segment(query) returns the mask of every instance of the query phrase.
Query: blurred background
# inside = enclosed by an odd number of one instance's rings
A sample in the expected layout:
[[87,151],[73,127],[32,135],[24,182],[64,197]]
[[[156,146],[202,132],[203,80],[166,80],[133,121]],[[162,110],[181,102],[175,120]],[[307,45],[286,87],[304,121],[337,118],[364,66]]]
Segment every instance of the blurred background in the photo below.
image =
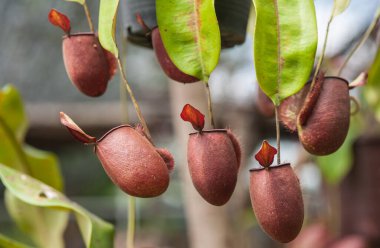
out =
[[[217,126],[221,128],[231,128],[238,137],[244,151],[244,158],[239,175],[237,187],[230,201],[224,207],[214,207],[205,202],[194,189],[188,174],[186,159],[187,134],[191,132],[190,125],[180,120],[179,114],[184,104],[189,103],[206,112],[207,102],[202,83],[184,85],[169,80],[161,70],[152,50],[127,41],[128,27],[136,28],[128,4],[136,8],[137,2],[143,7],[152,1],[122,0],[118,23],[118,44],[124,55],[127,76],[158,147],[165,147],[173,153],[176,163],[167,192],[160,197],[149,199],[137,199],[137,214],[136,247],[216,248],[275,247],[285,247],[269,238],[260,228],[255,219],[249,197],[249,169],[257,165],[253,157],[264,138],[275,144],[275,123],[273,118],[264,116],[257,108],[258,88],[255,77],[252,43],[255,10],[243,7],[232,9],[234,15],[243,19],[243,33],[239,30],[241,37],[228,37],[217,68],[211,75],[210,84]],[[47,16],[50,9],[55,8],[69,16],[72,23],[72,32],[89,31],[82,7],[78,4],[61,1],[11,0],[1,0],[0,5],[0,86],[11,83],[19,89],[24,100],[30,126],[26,140],[28,144],[57,154],[64,179],[66,195],[94,213],[116,226],[116,247],[123,247],[127,220],[127,196],[111,183],[91,148],[76,142],[60,124],[58,114],[61,110],[69,115],[90,135],[101,137],[108,129],[126,122],[136,123],[137,119],[131,103],[124,103],[125,95],[118,73],[111,81],[105,94],[98,98],[89,98],[80,93],[70,82],[65,71],[62,58],[62,32],[48,23]],[[356,210],[342,210],[347,202],[361,201],[351,195],[344,197],[342,180],[355,168],[351,162],[335,168],[333,163],[328,168],[319,166],[314,158],[309,156],[298,142],[297,136],[284,129],[282,133],[282,147],[283,161],[291,162],[300,178],[306,211],[303,233],[313,246],[297,243],[286,247],[316,247],[318,239],[331,241],[351,235],[352,243],[369,238],[379,242],[380,236],[380,222],[376,198],[380,196],[379,192],[362,193],[363,200],[372,199],[372,206],[363,205]],[[349,9],[333,21],[328,42],[326,66],[332,67],[341,64],[346,53],[363,34],[371,22],[378,6],[378,0],[352,0]],[[343,74],[348,81],[352,80],[361,72],[368,69],[374,58],[377,48],[376,36],[372,36],[350,61]],[[316,5],[319,33],[319,47],[323,41],[325,29],[333,1],[317,0]],[[2,200],[0,207],[0,231],[18,239],[28,240],[12,222],[6,211]],[[67,247],[85,247],[73,217],[64,235]],[[99,1],[88,1],[94,22],[97,23]],[[374,216],[364,215],[369,212],[374,211]],[[357,230],[353,226],[352,222],[358,224]],[[379,221],[374,224],[368,218]],[[352,176],[351,181],[360,180]],[[357,96],[361,92],[351,92]],[[373,169],[367,168],[369,175]],[[375,162],[380,169],[379,161]]]

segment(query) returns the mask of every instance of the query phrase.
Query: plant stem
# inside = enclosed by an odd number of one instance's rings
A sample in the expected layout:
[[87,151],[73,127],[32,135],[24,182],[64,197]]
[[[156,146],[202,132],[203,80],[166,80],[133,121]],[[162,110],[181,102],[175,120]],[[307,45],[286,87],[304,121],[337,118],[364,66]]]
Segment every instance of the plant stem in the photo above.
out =
[[[126,235],[126,248],[134,248],[135,225],[136,221],[135,208],[135,198],[132,196],[128,196],[128,217],[127,215],[128,221]],[[128,104],[126,91],[126,87],[124,83],[123,77],[120,77],[120,101],[122,112],[123,121],[127,123],[129,118],[128,109]],[[127,48],[126,47],[126,42],[122,42],[121,53],[124,58],[125,57]]]
[[136,200],[135,197],[131,196],[129,196],[128,199],[128,225],[127,230],[126,247],[129,248],[134,248],[134,243],[135,229],[135,225],[136,221],[135,220],[136,212],[135,208],[136,204]]
[[120,69],[122,79],[130,96],[135,109],[137,115],[140,122],[141,123],[148,138],[151,139],[150,131],[149,130],[145,120],[142,114],[139,106],[135,98],[131,88],[126,78],[126,77],[122,63],[120,57],[117,58],[118,63],[119,71]]
[[375,15],[374,19],[364,34],[361,38],[356,44],[350,51],[345,60],[340,68],[338,72],[338,76],[340,76],[343,70],[347,64],[350,59],[357,50],[363,45],[370,35],[374,29],[380,18],[380,9],[378,9]]
[[330,26],[331,23],[334,17],[335,3],[334,6],[327,24],[326,30],[326,34],[324,40],[322,51],[317,64],[310,89],[312,89],[314,84],[315,84],[316,78],[318,74],[324,58],[325,52],[327,45],[328,37]]
[[86,2],[86,0],[83,5],[86,16],[91,32],[94,33],[94,27],[91,16],[90,12],[88,8],[88,6]]
[[11,129],[2,117],[0,117],[0,126],[9,140],[17,155],[20,160],[22,169],[21,167],[22,172],[28,175],[33,176],[32,174],[32,170],[31,169],[25,153],[22,149],[16,138]]
[[[120,92],[119,92],[121,112],[123,122],[128,123],[129,121],[128,104],[127,93],[125,85],[122,77],[120,77],[119,88]],[[123,59],[126,55],[127,46],[126,42],[123,42],[121,48],[121,52]]]
[[276,133],[277,149],[277,163],[278,165],[281,164],[280,144],[280,123],[278,113],[278,105],[276,105],[275,108],[275,115],[276,129]]
[[205,81],[205,87],[207,95],[208,101],[208,110],[210,118],[210,121],[212,129],[215,129],[215,124],[213,115],[212,104],[211,94],[208,81],[209,80]]

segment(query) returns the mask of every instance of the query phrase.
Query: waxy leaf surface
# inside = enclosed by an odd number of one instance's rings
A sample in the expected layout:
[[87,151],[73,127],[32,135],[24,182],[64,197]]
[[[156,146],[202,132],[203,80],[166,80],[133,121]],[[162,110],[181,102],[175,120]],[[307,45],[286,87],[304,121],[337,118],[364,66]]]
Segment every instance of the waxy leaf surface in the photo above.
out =
[[107,50],[112,53],[116,57],[118,57],[118,50],[116,40],[116,28],[117,12],[118,8],[119,0],[100,0],[100,8],[99,13],[98,30],[99,40],[103,48]]
[[265,140],[264,140],[260,149],[257,153],[256,152],[255,158],[259,163],[260,165],[264,167],[268,167],[273,163],[274,157],[277,153],[277,149],[273,147]]
[[48,19],[50,22],[52,24],[59,27],[67,34],[69,34],[71,29],[70,22],[69,18],[67,16],[60,12],[55,9],[51,9],[48,15]]
[[21,142],[25,136],[28,124],[23,104],[21,98],[20,94],[17,89],[10,85],[5,85],[0,91],[0,116],[6,123],[16,137],[17,141]]
[[221,46],[220,32],[214,6],[214,0],[156,0],[156,10],[158,26],[160,30],[161,37],[166,50],[174,64],[183,72],[207,82],[210,75],[218,63]]
[[317,46],[317,30],[315,10],[313,0],[253,0],[256,11],[256,20],[254,38],[254,59],[257,79],[261,88],[268,97],[277,105],[285,98],[296,93],[302,88],[309,78],[314,62],[315,54]]
[[27,204],[18,198],[7,189],[4,194],[5,204],[7,210],[9,214],[23,232],[33,239],[34,243],[40,247],[47,248],[49,247],[64,248],[63,234],[66,228],[68,221],[68,213],[69,212],[50,208],[42,208]]
[[[27,119],[22,100],[18,91],[12,85],[6,85],[0,92],[0,162],[10,167],[29,174],[49,185],[59,190],[63,190],[63,181],[60,172],[57,159],[54,154],[40,150],[24,144],[24,138],[27,127]],[[29,235],[34,242],[40,247],[63,247],[63,235],[68,219],[68,213],[55,210],[45,209],[38,209],[37,207],[25,204],[17,198],[13,196],[10,192],[5,191],[5,204],[10,215],[22,231]]]
[[186,104],[183,108],[183,109],[180,115],[183,120],[191,123],[194,129],[195,129],[198,131],[202,131],[204,127],[205,123],[205,117],[200,111],[189,104]]
[[[32,176],[36,179],[43,182],[44,187],[50,187],[54,192],[63,191],[63,182],[56,156],[52,153],[36,149],[24,143],[24,138],[27,127],[27,120],[21,97],[17,90],[12,85],[7,85],[0,90],[0,163],[17,170]],[[39,247],[64,247],[63,240],[63,234],[66,227],[69,214],[68,210],[57,209],[56,207],[41,207],[37,204],[31,204],[22,197],[15,194],[15,192],[7,187],[5,194],[5,204],[10,215],[17,224],[34,242]],[[112,247],[109,241],[109,230],[101,227],[97,228],[93,227],[96,223],[92,224],[88,222],[88,218],[96,218],[93,222],[98,222],[97,218],[89,215],[91,217],[78,217],[84,239],[88,247]],[[28,187],[26,179],[27,177],[24,173],[20,180],[12,181],[11,183],[13,188],[22,187]],[[91,239],[96,241],[91,244]],[[104,241],[106,245],[101,246]],[[99,246],[95,242],[99,242]]]
[[24,244],[12,239],[12,238],[6,236],[2,234],[0,234],[0,247],[9,248],[32,248],[31,246]]
[[49,210],[54,209],[60,209],[56,211],[73,211],[77,219],[79,228],[82,234],[86,247],[96,248],[109,247],[113,247],[113,242],[114,230],[112,225],[98,218],[77,204],[73,202],[60,192],[49,186],[35,179],[17,171],[1,164],[0,165],[0,177],[4,185],[10,193],[26,204],[41,207],[40,209],[48,208]]

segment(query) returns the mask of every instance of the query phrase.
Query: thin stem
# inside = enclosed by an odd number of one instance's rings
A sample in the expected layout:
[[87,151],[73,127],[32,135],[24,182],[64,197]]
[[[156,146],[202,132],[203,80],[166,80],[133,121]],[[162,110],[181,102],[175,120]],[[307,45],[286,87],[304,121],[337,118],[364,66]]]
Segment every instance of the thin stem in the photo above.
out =
[[151,139],[151,136],[148,127],[140,109],[140,108],[135,98],[131,88],[126,78],[126,77],[122,63],[119,56],[118,58],[117,58],[117,59],[120,72],[121,72],[121,76],[123,81],[130,96],[135,109],[137,115],[140,122],[141,123],[148,138]]
[[83,5],[86,16],[91,32],[94,33],[94,27],[91,16],[90,12],[88,8],[88,6],[86,2],[86,0]]
[[135,206],[136,208],[136,201],[135,197],[131,196],[129,196],[128,199],[128,223],[127,232],[126,247],[129,248],[134,248],[134,242],[135,230],[135,226],[136,220],[135,222],[136,211]]
[[278,106],[275,106],[275,115],[276,129],[276,133],[277,149],[277,163],[278,165],[281,164],[280,145],[280,124],[278,112]]
[[[120,99],[121,111],[123,122],[128,123],[129,121],[128,104],[127,93],[125,85],[122,77],[120,77],[119,87],[120,91],[119,95]],[[127,47],[126,49],[127,43],[125,42],[123,42],[121,48],[121,52],[123,59],[126,55],[126,53]]]
[[[135,208],[135,198],[132,196],[128,196],[128,221],[126,233],[126,247],[129,248],[134,248],[135,225],[136,221]],[[126,87],[124,83],[123,77],[120,77],[120,101],[122,112],[122,117],[123,121],[127,123],[129,118],[128,109],[128,103],[126,91]],[[126,46],[127,46],[126,42],[122,42],[121,53],[124,58],[126,55]]]
[[327,24],[326,30],[326,34],[324,40],[322,51],[318,61],[317,65],[313,78],[312,83],[310,89],[312,89],[314,84],[315,84],[316,78],[318,74],[324,58],[325,52],[327,45],[328,37],[329,33],[330,25],[334,17],[335,4],[334,6],[330,16],[329,20]]
[[364,34],[359,41],[350,51],[345,60],[340,68],[338,72],[338,76],[340,76],[343,70],[347,64],[350,59],[353,55],[366,41],[376,26],[380,18],[380,9],[378,9],[375,15],[374,19]]
[[212,104],[211,94],[208,81],[205,82],[205,87],[207,95],[208,101],[208,110],[210,118],[211,126],[213,130],[215,128],[215,124],[213,115]]
[[123,122],[127,123],[129,122],[128,105],[127,97],[126,88],[123,81],[120,76],[120,102],[121,112],[123,116]]
[[18,158],[19,158],[21,163],[20,162],[22,169],[21,167],[22,172],[31,176],[34,176],[32,175],[32,171],[31,169],[25,153],[22,149],[11,129],[1,116],[0,118],[0,126],[9,140],[16,153]]

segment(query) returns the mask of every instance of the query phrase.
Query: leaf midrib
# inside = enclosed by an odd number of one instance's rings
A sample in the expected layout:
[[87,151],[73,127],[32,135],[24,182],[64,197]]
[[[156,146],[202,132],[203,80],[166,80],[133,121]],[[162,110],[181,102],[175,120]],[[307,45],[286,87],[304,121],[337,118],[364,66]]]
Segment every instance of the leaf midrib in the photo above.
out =
[[278,7],[278,0],[273,0],[275,8],[276,27],[277,37],[277,74],[278,72],[277,81],[276,96],[275,94],[276,102],[275,104],[278,105],[279,103],[279,92],[281,77],[281,48],[280,29],[280,23]]
[[194,12],[195,20],[194,24],[196,32],[196,38],[197,48],[196,48],[198,52],[197,55],[200,63],[202,74],[202,80],[204,80],[208,76],[206,72],[205,66],[202,54],[202,50],[201,33],[199,26],[196,24],[199,24],[200,14],[199,5],[201,4],[200,1],[201,0],[195,0],[193,1],[194,5]]

